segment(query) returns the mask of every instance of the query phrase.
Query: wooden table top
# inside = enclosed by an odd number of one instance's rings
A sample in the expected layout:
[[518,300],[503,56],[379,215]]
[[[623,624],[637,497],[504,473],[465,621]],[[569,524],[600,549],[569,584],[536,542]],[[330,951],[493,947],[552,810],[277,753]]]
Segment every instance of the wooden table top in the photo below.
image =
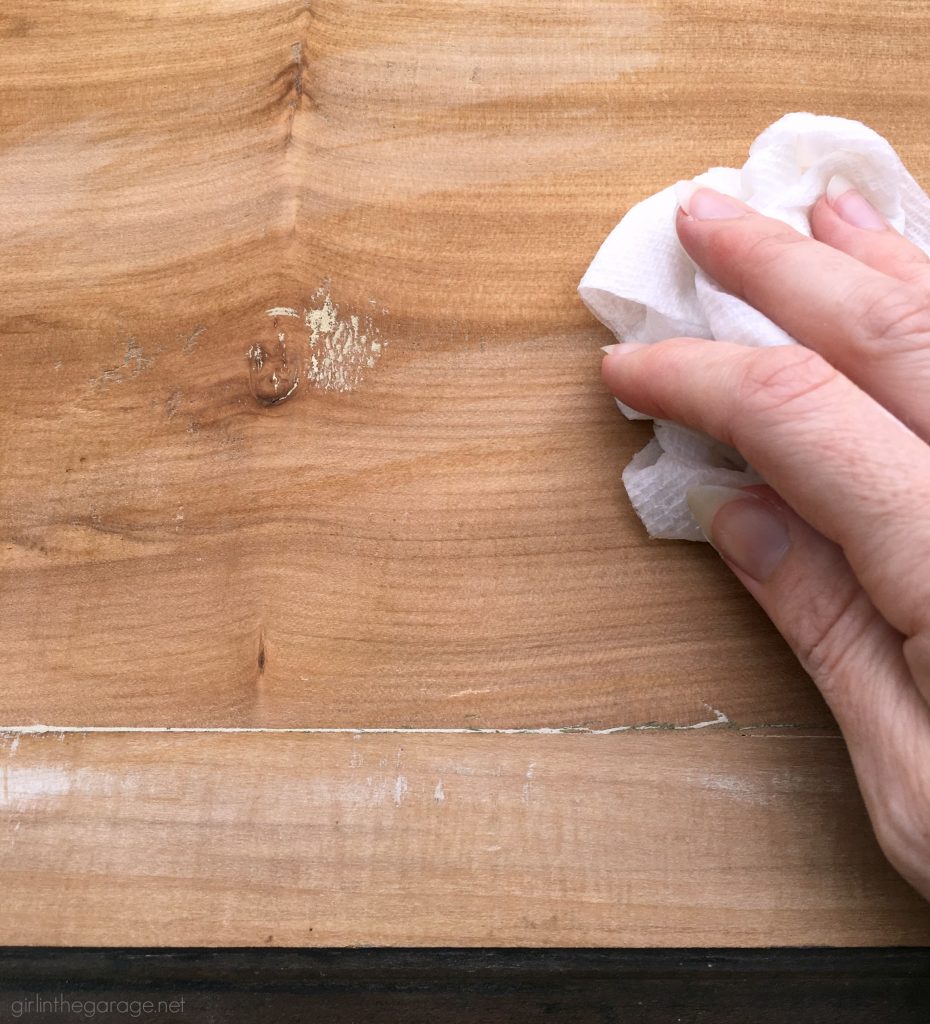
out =
[[621,418],[599,383],[600,346],[611,339],[579,303],[574,287],[601,240],[633,201],[714,164],[741,165],[753,136],[784,112],[800,108],[862,119],[888,137],[917,177],[930,181],[930,8],[926,3],[549,0],[163,0],[24,0],[0,15],[0,643],[3,660],[0,872],[5,884],[2,944],[625,945],[930,944],[930,909],[886,866],[868,827],[842,741],[824,704],[781,640],[707,545],[648,542],[625,498],[618,472],[650,432]]

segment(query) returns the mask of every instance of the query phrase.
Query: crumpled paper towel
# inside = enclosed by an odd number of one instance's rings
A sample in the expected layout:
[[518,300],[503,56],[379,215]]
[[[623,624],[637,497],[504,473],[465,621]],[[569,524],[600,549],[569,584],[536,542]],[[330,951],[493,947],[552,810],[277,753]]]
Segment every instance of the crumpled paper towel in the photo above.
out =
[[[652,342],[674,336],[722,339],[757,346],[795,344],[795,340],[754,308],[725,291],[692,262],[679,243],[675,229],[677,199],[674,185],[635,205],[606,239],[579,284],[579,293],[586,306],[622,341]],[[930,254],[930,201],[884,138],[858,121],[793,112],[782,117],[755,139],[742,169],[716,167],[693,180],[739,198],[766,215],[779,219],[810,236],[809,211],[834,174],[843,175],[870,200],[895,228]],[[762,480],[734,450],[692,430],[664,421],[655,421],[655,438],[630,461],[622,479],[635,509],[653,538],[705,540],[687,506],[686,493],[691,486],[708,483],[739,488]],[[628,418],[649,418],[617,402]]]

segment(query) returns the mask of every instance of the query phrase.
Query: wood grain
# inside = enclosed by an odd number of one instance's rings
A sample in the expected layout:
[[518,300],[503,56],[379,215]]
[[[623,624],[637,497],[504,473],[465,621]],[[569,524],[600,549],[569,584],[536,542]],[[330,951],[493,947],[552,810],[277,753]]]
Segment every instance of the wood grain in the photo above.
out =
[[26,736],[4,743],[2,797],[13,827],[0,851],[4,887],[3,943],[225,945],[751,945],[863,943],[918,945],[930,942],[930,909],[884,864],[852,785],[843,743],[832,736],[786,739],[778,736],[655,732],[608,736],[494,736],[107,734]]
[[[575,285],[602,238],[634,200],[714,164],[740,164],[755,134],[787,109],[807,109],[861,118],[889,137],[917,177],[930,178],[928,6],[709,0],[520,0],[287,0],[22,0],[0,13],[0,351],[0,726],[287,728],[605,728],[654,724],[835,729],[822,702],[777,635],[706,545],[647,543],[621,488],[618,472],[649,432],[619,417],[598,379],[599,346],[609,339],[576,299]],[[342,834],[361,881],[335,860],[306,865],[300,854],[309,834],[290,823],[306,757],[323,758],[307,799],[326,816],[344,813],[322,793],[342,740],[140,736],[24,740],[19,752],[67,780],[67,797],[33,805],[8,847],[18,910],[7,920],[7,941],[256,941],[273,905],[275,942],[308,940],[286,894],[322,900],[320,941],[398,941],[407,919],[415,942],[916,941],[924,920],[879,862],[861,819],[842,856],[821,836],[799,837],[818,820],[805,794],[771,792],[798,847],[781,868],[755,837],[713,817],[725,806],[704,796],[707,819],[693,817],[692,792],[673,774],[646,797],[598,805],[636,855],[613,861],[597,820],[579,810],[588,769],[607,772],[609,737],[576,738],[549,784],[552,820],[567,846],[550,868],[550,895],[537,897],[520,867],[521,826],[494,816],[504,866],[472,846],[466,882],[452,872],[456,849],[423,794],[386,845],[357,812]],[[712,759],[744,756],[745,743],[707,729],[642,740],[654,754],[609,768],[619,787],[628,771],[660,779],[666,750]],[[827,771],[837,815],[857,800],[833,741],[786,741],[811,772]],[[551,739],[502,736],[466,747],[493,805],[500,782],[490,769],[515,744],[543,758]],[[280,363],[280,337],[305,365],[297,392],[276,405],[255,398]],[[389,859],[427,857],[430,886],[391,880]],[[114,809],[80,787],[83,760],[121,795]],[[490,812],[477,797],[457,820],[459,841]],[[231,783],[230,750],[269,780]],[[188,878],[166,844],[175,829],[197,865]],[[377,923],[364,924],[371,884],[388,886]],[[406,750],[427,764],[440,748],[416,733]],[[152,893],[151,923],[121,919],[124,898],[138,911]],[[543,833],[533,833],[535,884],[545,882]],[[349,894],[338,906],[325,894],[327,871]],[[149,835],[157,839],[152,877],[140,867]],[[307,341],[323,321],[330,362]],[[735,908],[718,872],[727,864],[736,872]],[[69,888],[95,885],[96,913]],[[750,828],[764,828],[771,807],[759,799]],[[134,788],[139,777],[161,786],[161,798]],[[190,758],[202,767],[193,789],[184,780]],[[674,851],[658,839],[660,822],[677,836]],[[668,871],[648,874],[657,843]],[[268,360],[256,386],[255,350]]]
[[[704,548],[647,542],[624,497],[617,471],[645,438],[644,427],[620,421],[597,379],[598,347],[606,338],[577,300],[573,288],[601,239],[631,201],[713,163],[739,163],[755,133],[786,109],[810,108],[863,118],[890,136],[917,175],[930,173],[924,6],[723,3],[423,3],[88,2],[47,5],[31,0],[0,21],[0,345],[0,452],[4,686],[0,721],[81,724],[606,726],[649,721],[699,722],[710,704],[740,723],[828,724],[827,712],[765,620]],[[328,287],[343,317],[369,316],[389,347],[352,392],[303,386],[284,404],[264,408],[250,394],[247,350],[275,335],[267,308],[308,308],[317,289]],[[66,50],[68,65],[48,74],[47,54]]]

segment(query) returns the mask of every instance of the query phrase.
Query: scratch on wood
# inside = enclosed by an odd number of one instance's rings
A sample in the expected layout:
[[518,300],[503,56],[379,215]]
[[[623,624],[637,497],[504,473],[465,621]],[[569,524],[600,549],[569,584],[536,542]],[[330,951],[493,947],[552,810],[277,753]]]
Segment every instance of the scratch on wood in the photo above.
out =
[[535,762],[531,762],[528,767],[525,776],[525,781],[522,788],[522,803],[529,804],[532,797],[532,782],[535,772]]
[[207,329],[206,325],[201,325],[194,329],[185,341],[182,350],[184,355],[190,356],[196,349],[199,339]]
[[703,789],[709,791],[716,791],[728,798],[752,804],[769,804],[774,798],[774,794],[768,789],[768,779],[763,786],[749,777],[736,776],[723,773],[704,772],[689,775],[688,780]]
[[121,383],[128,378],[135,377],[149,370],[154,364],[154,356],[146,356],[141,346],[135,337],[130,337],[127,342],[127,347],[121,363],[117,366],[104,370],[98,378],[93,378],[90,382],[92,386],[102,387],[112,383]]

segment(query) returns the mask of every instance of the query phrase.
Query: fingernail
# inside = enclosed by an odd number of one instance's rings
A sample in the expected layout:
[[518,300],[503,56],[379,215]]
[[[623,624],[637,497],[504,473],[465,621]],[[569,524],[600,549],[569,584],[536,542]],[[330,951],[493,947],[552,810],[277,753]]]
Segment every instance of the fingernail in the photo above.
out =
[[690,200],[694,193],[700,187],[695,181],[679,181],[675,186],[676,197],[679,206],[685,214],[689,214],[690,210]]
[[675,186],[678,203],[684,213],[697,220],[726,219],[745,216],[748,211],[747,207],[739,201],[693,181],[680,182]]
[[781,510],[773,504],[744,490],[713,485],[701,485],[687,491],[687,502],[703,533],[723,557],[755,580],[764,583],[770,579],[787,553],[790,546],[790,535]]
[[601,350],[608,356],[629,354],[631,352],[645,347],[642,343],[630,342],[625,342],[606,346],[603,346]]
[[870,230],[885,230],[888,226],[885,220],[847,178],[841,175],[834,175],[827,184],[826,197],[834,211],[845,221],[855,227]]

